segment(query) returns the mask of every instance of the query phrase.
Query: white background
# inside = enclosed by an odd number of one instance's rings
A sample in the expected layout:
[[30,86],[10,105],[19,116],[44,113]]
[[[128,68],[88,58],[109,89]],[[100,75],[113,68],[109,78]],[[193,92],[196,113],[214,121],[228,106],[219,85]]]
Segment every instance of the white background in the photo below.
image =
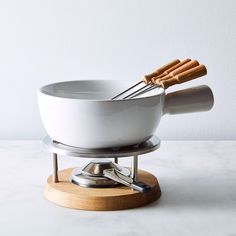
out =
[[138,81],[142,75],[171,60],[177,58],[183,59],[187,57],[197,59],[208,67],[208,76],[184,85],[179,85],[171,90],[176,90],[202,84],[208,84],[213,90],[215,97],[215,106],[211,112],[163,117],[156,133],[163,139],[236,139],[236,124],[235,120],[236,108],[236,1],[176,0],[151,1],[123,0],[116,1],[108,0],[72,0],[68,1],[56,0],[6,0],[0,2],[0,83],[1,87],[0,98],[0,139],[41,139],[45,134],[38,112],[36,91],[40,86],[57,81],[80,79],[127,79]]

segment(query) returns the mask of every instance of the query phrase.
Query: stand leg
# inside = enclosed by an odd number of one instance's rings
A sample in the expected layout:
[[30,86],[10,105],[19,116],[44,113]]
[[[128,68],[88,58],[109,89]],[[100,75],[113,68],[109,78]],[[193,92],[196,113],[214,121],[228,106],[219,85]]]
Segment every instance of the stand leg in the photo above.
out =
[[58,175],[58,161],[57,154],[55,153],[53,153],[53,182],[55,183],[59,182]]
[[132,165],[132,169],[131,176],[135,182],[136,181],[138,180],[138,156],[136,155],[134,157],[133,155]]
[[118,158],[116,157],[115,156],[114,161],[117,165],[118,163]]

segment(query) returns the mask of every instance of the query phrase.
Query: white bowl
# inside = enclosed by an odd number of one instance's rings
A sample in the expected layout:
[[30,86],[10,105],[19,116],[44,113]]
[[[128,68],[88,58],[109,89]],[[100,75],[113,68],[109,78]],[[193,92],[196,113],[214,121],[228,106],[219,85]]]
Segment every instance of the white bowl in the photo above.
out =
[[43,123],[47,132],[52,139],[65,144],[85,148],[120,147],[140,143],[150,138],[158,126],[162,113],[164,98],[164,91],[162,88],[147,94],[143,97],[126,100],[109,100],[114,96],[134,84],[134,82],[127,81],[86,80],[72,81],[50,84],[39,89],[38,94],[38,99],[40,112]]

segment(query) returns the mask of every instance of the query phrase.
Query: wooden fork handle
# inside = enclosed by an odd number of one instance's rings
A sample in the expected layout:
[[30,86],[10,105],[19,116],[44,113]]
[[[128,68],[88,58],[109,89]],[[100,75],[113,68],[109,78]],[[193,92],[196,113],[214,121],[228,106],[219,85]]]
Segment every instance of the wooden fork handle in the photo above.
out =
[[165,71],[172,67],[180,62],[180,60],[176,59],[163,66],[157,69],[157,70],[150,74],[144,76],[143,81],[148,84],[151,80],[151,78],[162,74]]
[[152,83],[154,83],[155,85],[156,81],[157,80],[167,75],[173,71],[174,71],[178,68],[191,61],[191,59],[187,58],[186,59],[173,66],[162,73],[161,75],[157,76],[151,78]]
[[170,79],[161,81],[160,83],[163,88],[166,89],[171,86],[175,85],[176,84],[180,84],[194,79],[198,78],[207,74],[207,70],[205,66],[203,65],[199,65],[197,66],[179,74],[175,76]]
[[170,79],[175,76],[186,71],[199,65],[198,61],[194,60],[192,61],[191,61],[185,64],[171,72],[167,75],[155,81],[156,84],[158,84],[162,81]]

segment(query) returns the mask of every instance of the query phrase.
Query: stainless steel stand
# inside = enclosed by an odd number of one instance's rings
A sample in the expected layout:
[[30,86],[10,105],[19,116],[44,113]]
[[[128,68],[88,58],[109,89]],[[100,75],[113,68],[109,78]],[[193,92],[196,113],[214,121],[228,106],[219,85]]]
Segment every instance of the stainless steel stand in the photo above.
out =
[[87,149],[76,147],[70,146],[51,140],[49,136],[44,138],[43,142],[48,146],[53,158],[53,182],[55,183],[59,182],[58,173],[58,155],[69,156],[84,158],[113,158],[115,163],[118,163],[118,159],[122,157],[128,157],[132,156],[131,176],[134,181],[138,181],[138,156],[144,154],[151,152],[159,148],[160,144],[160,140],[155,136],[153,136],[148,140],[140,144],[136,144],[136,145],[118,148],[112,149],[114,148],[94,149]]
[[131,176],[134,181],[138,181],[138,155],[134,155],[133,158],[132,163]]

